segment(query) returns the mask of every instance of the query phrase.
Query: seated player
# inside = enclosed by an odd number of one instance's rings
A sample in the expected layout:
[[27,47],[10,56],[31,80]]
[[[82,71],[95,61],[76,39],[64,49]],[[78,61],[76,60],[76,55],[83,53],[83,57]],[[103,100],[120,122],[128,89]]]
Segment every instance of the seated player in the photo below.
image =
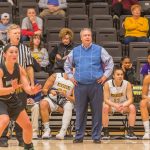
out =
[[136,139],[137,138],[134,133],[133,130],[135,124],[136,114],[136,109],[134,105],[133,106],[133,101],[132,88],[131,84],[127,81],[123,79],[124,76],[123,71],[121,68],[117,67],[114,70],[113,75],[113,79],[112,79],[108,81],[104,84],[104,99],[102,123],[103,123],[103,128],[104,134],[103,139],[108,139],[110,138],[108,129],[109,117],[109,113],[119,112],[123,114],[126,113],[124,114],[128,113],[129,115],[128,119],[129,123],[128,134],[127,132],[126,138],[132,139]]
[[141,115],[144,127],[145,133],[143,137],[143,139],[150,139],[150,127],[149,120],[150,104],[150,75],[146,75],[148,76],[145,76],[143,83],[142,94],[142,99],[140,103],[140,105]]
[[49,125],[49,114],[56,111],[61,112],[63,112],[62,122],[62,126],[59,133],[56,136],[57,139],[64,139],[64,137],[66,134],[66,132],[72,116],[73,103],[74,99],[73,89],[74,87],[73,83],[69,80],[68,81],[67,76],[64,72],[64,74],[60,73],[56,73],[51,75],[46,82],[43,88],[43,94],[46,95],[47,95],[40,103],[40,108],[41,116],[44,126],[44,133],[42,136],[42,138],[49,138],[51,137]]

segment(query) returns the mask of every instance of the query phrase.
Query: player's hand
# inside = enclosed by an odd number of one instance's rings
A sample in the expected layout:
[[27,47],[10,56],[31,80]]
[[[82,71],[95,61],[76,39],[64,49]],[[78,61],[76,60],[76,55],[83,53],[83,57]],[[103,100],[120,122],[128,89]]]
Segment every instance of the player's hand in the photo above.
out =
[[27,99],[27,104],[32,105],[30,104],[34,104],[35,100],[34,102],[34,99],[30,98]]
[[118,112],[122,112],[123,108],[123,106],[122,105],[117,103],[115,106],[115,107]]
[[41,85],[37,84],[33,87],[31,87],[31,91],[32,95],[34,95],[40,92],[42,87]]
[[23,87],[23,85],[22,84],[18,84],[18,80],[16,79],[12,80],[11,79],[11,84],[14,90],[18,89],[19,88]]
[[64,97],[67,97],[66,92],[62,91],[58,91],[59,94]]

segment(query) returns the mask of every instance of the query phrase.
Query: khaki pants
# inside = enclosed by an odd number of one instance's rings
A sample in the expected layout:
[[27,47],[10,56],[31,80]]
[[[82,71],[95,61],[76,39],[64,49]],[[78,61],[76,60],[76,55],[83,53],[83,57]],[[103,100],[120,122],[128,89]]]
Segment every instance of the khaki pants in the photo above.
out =
[[50,14],[55,15],[60,15],[64,17],[65,15],[65,11],[63,10],[59,10],[55,12],[51,12],[49,9],[45,9],[40,13],[40,17],[42,17],[42,18],[48,15],[52,15]]
[[31,109],[31,116],[32,124],[33,132],[38,132],[38,127],[39,127],[38,123],[39,113],[39,104],[35,103],[33,107]]

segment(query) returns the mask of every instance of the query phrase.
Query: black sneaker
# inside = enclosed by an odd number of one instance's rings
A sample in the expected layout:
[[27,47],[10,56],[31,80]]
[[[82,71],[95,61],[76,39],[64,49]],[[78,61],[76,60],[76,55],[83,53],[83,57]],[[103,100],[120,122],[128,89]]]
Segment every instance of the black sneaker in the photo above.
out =
[[130,129],[130,126],[127,132],[127,135],[125,137],[128,139],[137,139],[136,135],[134,134],[132,126]]
[[8,147],[8,143],[9,142],[5,141],[0,140],[0,147]]
[[34,148],[32,147],[30,148],[24,148],[24,150],[34,150]]
[[23,141],[19,141],[19,144],[17,144],[21,147],[24,147],[24,142]]
[[83,143],[83,139],[75,139],[74,138],[73,143]]
[[34,150],[33,144],[31,142],[30,146],[26,146],[28,145],[24,144],[24,150]]
[[104,140],[109,140],[110,138],[110,137],[109,133],[108,128],[103,128],[103,132],[104,134],[102,138]]
[[97,144],[101,144],[101,140],[100,139],[96,139],[92,141],[94,142],[93,143]]

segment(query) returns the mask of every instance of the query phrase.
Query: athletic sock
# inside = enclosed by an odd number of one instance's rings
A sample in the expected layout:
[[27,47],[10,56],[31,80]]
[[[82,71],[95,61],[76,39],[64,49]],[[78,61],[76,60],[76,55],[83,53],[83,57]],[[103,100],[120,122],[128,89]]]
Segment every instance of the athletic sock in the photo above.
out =
[[72,104],[70,103],[66,103],[64,107],[64,111],[62,119],[62,128],[60,129],[64,130],[67,130],[68,127],[71,119],[72,117]]
[[145,133],[149,133],[149,127],[150,129],[149,125],[149,121],[144,121],[143,123],[145,131]]
[[44,124],[43,122],[44,128],[45,129],[50,129],[49,126],[49,122],[45,122]]

